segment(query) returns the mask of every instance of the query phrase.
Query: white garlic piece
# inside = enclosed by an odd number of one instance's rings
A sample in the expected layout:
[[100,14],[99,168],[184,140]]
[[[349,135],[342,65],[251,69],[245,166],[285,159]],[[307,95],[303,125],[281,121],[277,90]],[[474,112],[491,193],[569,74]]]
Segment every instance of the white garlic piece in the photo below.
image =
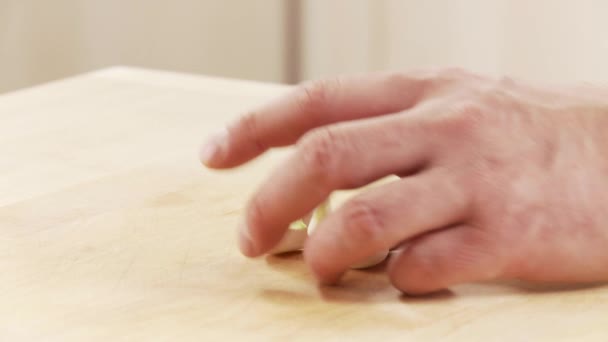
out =
[[297,251],[301,250],[304,246],[306,240],[308,236],[307,232],[306,225],[301,219],[291,224],[289,228],[285,233],[282,238],[276,246],[269,251],[269,254],[279,254]]
[[330,199],[328,198],[316,208],[313,213],[308,224],[307,231],[308,235],[311,235],[321,221],[329,214],[330,210]]
[[381,251],[372,256],[365,260],[350,267],[353,269],[363,269],[372,267],[377,265],[384,261],[387,257],[389,253],[389,251]]

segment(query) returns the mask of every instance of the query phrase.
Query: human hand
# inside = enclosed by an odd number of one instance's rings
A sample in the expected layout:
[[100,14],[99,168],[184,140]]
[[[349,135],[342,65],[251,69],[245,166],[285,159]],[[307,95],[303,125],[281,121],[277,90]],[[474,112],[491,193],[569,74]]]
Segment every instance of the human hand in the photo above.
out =
[[334,190],[357,188],[388,175],[400,175],[401,179],[368,190],[354,197],[326,218],[308,240],[304,251],[305,259],[315,276],[323,283],[335,283],[350,266],[378,252],[398,245],[402,246],[391,256],[387,273],[395,287],[407,293],[416,294],[431,292],[465,282],[499,279],[518,279],[540,282],[591,282],[608,281],[608,91],[588,86],[568,87],[537,87],[509,79],[497,80],[451,69],[405,73],[375,74],[308,83],[270,104],[246,115],[209,141],[201,151],[202,163],[214,169],[235,167],[261,154],[269,148],[296,144],[295,152],[274,172],[249,201],[240,235],[240,250],[249,257],[261,256],[279,241],[290,223],[309,213]]

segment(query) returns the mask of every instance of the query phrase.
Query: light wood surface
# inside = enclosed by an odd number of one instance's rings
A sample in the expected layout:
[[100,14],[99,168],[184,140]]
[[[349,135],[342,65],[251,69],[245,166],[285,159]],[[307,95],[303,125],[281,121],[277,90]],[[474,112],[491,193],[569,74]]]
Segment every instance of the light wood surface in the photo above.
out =
[[247,260],[237,252],[233,231],[248,194],[287,151],[279,151],[236,171],[214,172],[202,169],[197,160],[198,143],[212,130],[241,112],[287,90],[282,86],[122,68],[114,68],[0,97],[0,341],[38,340],[51,341],[216,341],[222,339],[250,341],[286,340],[301,341],[343,340],[347,337],[379,341],[428,340],[544,340],[608,340],[608,288],[551,289],[501,283],[461,285],[444,294],[423,298],[404,297],[392,288],[382,271],[350,271],[341,287],[317,288],[298,255]]

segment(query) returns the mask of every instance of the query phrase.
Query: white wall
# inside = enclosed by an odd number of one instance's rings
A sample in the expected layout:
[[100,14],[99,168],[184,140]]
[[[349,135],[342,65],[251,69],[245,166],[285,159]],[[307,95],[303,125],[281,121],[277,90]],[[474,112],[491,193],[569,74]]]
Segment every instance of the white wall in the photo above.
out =
[[457,1],[441,0],[305,0],[303,14],[305,19],[303,69],[304,79],[357,71],[388,69],[402,69],[441,65],[460,66],[479,71],[500,74],[509,74],[530,79],[546,81],[570,81],[575,80],[608,81],[608,1],[596,0],[461,0]]
[[[596,0],[265,0],[0,0],[0,92],[107,66],[121,64],[268,81],[284,81],[298,73],[302,79],[318,78],[337,74],[385,69],[404,69],[440,65],[461,66],[482,72],[513,75],[536,80],[555,81],[585,80],[608,81],[608,19],[608,1]],[[286,28],[297,24],[285,24],[286,3],[293,7],[301,3],[302,47],[288,52],[287,48],[298,45],[298,37],[287,37]],[[299,73],[288,68],[300,62]]]
[[27,0],[0,0],[0,92],[111,65],[122,64],[269,81],[282,81],[284,76],[283,0]]

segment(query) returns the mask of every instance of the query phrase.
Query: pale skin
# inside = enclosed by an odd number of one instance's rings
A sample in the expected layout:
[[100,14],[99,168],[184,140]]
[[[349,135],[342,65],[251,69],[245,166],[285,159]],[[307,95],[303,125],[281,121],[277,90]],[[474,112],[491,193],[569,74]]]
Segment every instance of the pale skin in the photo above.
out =
[[251,111],[209,140],[201,151],[201,159],[208,167],[220,169],[238,166],[258,156],[270,148],[296,144],[294,153],[271,174],[249,201],[240,230],[239,246],[244,256],[255,257],[264,255],[278,242],[290,223],[308,214],[334,190],[357,188],[388,175],[400,175],[400,179],[363,192],[329,215],[307,241],[304,251],[305,261],[320,283],[335,284],[350,266],[380,251],[401,245],[390,257],[387,271],[393,286],[407,293],[422,294],[437,291],[460,283],[502,279],[518,279],[535,282],[586,283],[608,281],[608,89],[586,85],[559,86],[537,86],[507,78],[495,79],[455,69],[371,74],[308,83],[259,109]]

